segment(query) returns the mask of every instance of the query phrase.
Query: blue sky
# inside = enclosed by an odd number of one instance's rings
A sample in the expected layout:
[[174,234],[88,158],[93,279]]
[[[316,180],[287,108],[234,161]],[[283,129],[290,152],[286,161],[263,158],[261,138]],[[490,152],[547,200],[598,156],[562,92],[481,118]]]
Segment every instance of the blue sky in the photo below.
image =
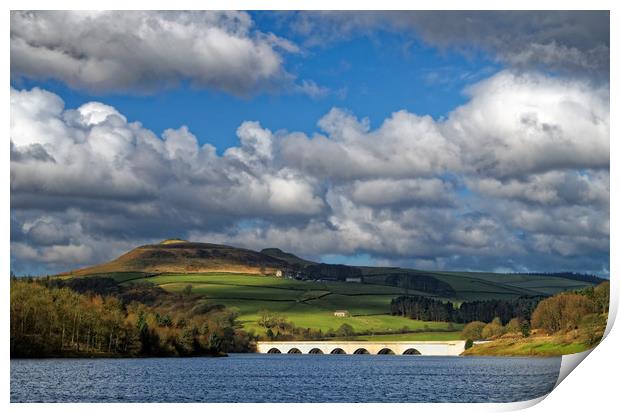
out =
[[609,14],[605,12],[178,12],[102,12],[12,12],[11,17],[11,267],[17,273],[54,273],[109,260],[138,245],[173,237],[230,244],[255,249],[277,247],[309,259],[364,265],[384,265],[434,269],[502,271],[577,271],[609,275]]

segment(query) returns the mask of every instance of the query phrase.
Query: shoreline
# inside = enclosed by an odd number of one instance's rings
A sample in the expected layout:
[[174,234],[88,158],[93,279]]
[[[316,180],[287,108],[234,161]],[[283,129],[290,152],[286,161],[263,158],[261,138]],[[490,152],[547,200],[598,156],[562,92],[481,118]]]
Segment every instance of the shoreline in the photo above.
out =
[[[144,356],[136,355],[130,355],[108,354],[104,355],[96,354],[90,355],[73,353],[75,354],[71,354],[36,356],[27,357],[21,356],[10,356],[10,360],[32,360],[55,359],[140,359],[163,358],[198,358],[202,357],[209,358],[215,358],[228,357],[230,353],[209,354],[187,355],[142,355]],[[232,353],[235,354],[252,354],[250,353]]]

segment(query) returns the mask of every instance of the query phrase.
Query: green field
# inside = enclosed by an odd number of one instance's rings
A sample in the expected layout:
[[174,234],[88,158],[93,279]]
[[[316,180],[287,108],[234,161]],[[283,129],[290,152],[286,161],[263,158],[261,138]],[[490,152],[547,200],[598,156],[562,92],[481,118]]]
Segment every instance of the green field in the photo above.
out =
[[437,341],[456,340],[460,340],[461,331],[454,331],[442,332],[436,331],[438,332],[421,332],[415,333],[393,334],[383,334],[359,336],[355,337],[355,340],[388,342],[393,341]]
[[[403,295],[424,295],[452,302],[457,305],[465,301],[495,299],[513,299],[521,296],[548,295],[562,291],[587,287],[588,283],[556,277],[465,272],[434,272],[400,269],[363,268],[364,283],[354,283],[323,281],[304,281],[252,274],[232,273],[168,273],[152,276],[136,272],[123,272],[92,275],[110,277],[122,284],[145,282],[157,285],[167,291],[181,293],[191,284],[191,295],[200,295],[213,304],[221,304],[238,311],[240,321],[245,329],[264,335],[266,330],[258,325],[259,313],[263,310],[281,314],[298,327],[323,331],[336,330],[344,323],[351,325],[360,338],[366,340],[386,340],[398,337],[403,340],[435,340],[458,339],[458,330],[463,326],[440,322],[427,322],[390,315],[390,303],[393,298]],[[414,290],[385,285],[386,277],[393,273],[429,275],[450,285],[456,292],[448,298]],[[350,316],[337,318],[334,314],[335,310],[346,310]]]
[[465,301],[499,299],[510,299],[522,296],[551,295],[570,290],[577,290],[592,286],[590,283],[565,278],[537,275],[515,274],[505,274],[478,272],[423,271],[406,269],[370,268],[363,268],[365,282],[384,286],[386,277],[392,274],[421,274],[431,276],[450,285],[457,293],[448,299],[453,302],[458,303]]
[[557,356],[582,352],[591,347],[585,343],[562,340],[556,337],[551,336],[549,337],[536,337],[516,340],[512,339],[499,339],[487,343],[475,345],[471,348],[465,351],[462,355],[471,356],[546,356]]
[[[444,322],[427,322],[388,315],[391,299],[407,293],[403,289],[389,286],[336,282],[309,282],[256,275],[223,273],[207,273],[205,274],[169,274],[139,278],[125,274],[110,275],[121,283],[140,282],[147,282],[155,284],[170,292],[182,292],[188,285],[192,285],[192,293],[206,297],[211,302],[237,309],[240,315],[239,319],[246,330],[254,330],[260,334],[264,334],[264,329],[258,325],[259,312],[264,309],[284,315],[298,327],[319,329],[325,332],[331,329],[337,330],[343,323],[349,324],[358,332],[377,332],[386,333],[402,331],[445,330],[451,328],[461,328],[459,324],[454,325]],[[336,317],[333,313],[337,310],[345,310],[350,313],[350,317]]]

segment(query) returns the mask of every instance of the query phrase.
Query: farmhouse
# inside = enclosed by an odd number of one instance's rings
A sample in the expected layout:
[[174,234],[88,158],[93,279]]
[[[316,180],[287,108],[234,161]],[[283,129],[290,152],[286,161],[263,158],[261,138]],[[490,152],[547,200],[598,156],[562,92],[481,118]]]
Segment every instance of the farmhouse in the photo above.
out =
[[347,317],[351,314],[346,310],[337,310],[332,314],[337,317]]

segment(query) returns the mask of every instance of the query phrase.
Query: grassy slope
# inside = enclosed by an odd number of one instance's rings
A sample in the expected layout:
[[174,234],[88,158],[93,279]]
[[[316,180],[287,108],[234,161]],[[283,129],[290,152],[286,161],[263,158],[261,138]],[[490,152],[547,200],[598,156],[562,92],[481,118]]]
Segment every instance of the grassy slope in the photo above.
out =
[[[483,273],[433,272],[411,270],[367,268],[363,270],[368,284],[336,282],[309,282],[243,273],[170,273],[149,277],[137,272],[123,272],[104,274],[120,282],[148,282],[156,284],[169,291],[182,292],[187,285],[192,284],[192,294],[199,294],[208,298],[211,302],[237,308],[245,328],[263,334],[265,330],[258,326],[259,312],[264,309],[283,314],[298,327],[326,330],[335,329],[347,322],[358,332],[385,333],[397,332],[402,329],[422,331],[427,330],[448,330],[448,323],[426,322],[388,315],[390,301],[395,297],[405,294],[430,295],[419,291],[403,289],[382,284],[387,274],[396,272],[431,275],[450,284],[457,292],[455,297],[435,297],[457,303],[470,300],[515,298],[522,295],[550,294],[569,289],[583,288],[589,285],[578,281],[553,277]],[[336,310],[348,310],[352,316],[340,319],[332,314]]]
[[355,338],[356,340],[369,341],[379,341],[383,342],[398,341],[431,341],[454,340],[461,340],[460,331],[449,331],[447,332],[422,332],[398,334],[382,334],[359,336]]
[[562,331],[549,335],[539,330],[535,330],[531,336],[525,338],[520,335],[505,335],[495,340],[485,343],[476,345],[464,352],[464,355],[507,356],[554,356],[577,353],[589,349],[601,340],[607,325],[608,314],[599,314],[595,317],[584,318],[577,329]]
[[506,274],[472,272],[418,271],[420,270],[397,269],[365,268],[363,271],[365,275],[365,281],[376,284],[383,284],[387,275],[396,273],[407,274],[422,274],[432,276],[451,285],[456,292],[456,296],[451,298],[451,301],[457,302],[477,300],[498,299],[509,299],[527,295],[552,295],[563,291],[580,289],[588,287],[593,284],[564,278],[540,276],[536,275]]
[[[260,310],[265,309],[283,314],[298,327],[310,328],[323,330],[336,329],[344,323],[350,324],[356,331],[383,332],[397,331],[401,329],[418,330],[428,329],[443,330],[449,327],[448,323],[440,322],[426,322],[388,315],[390,300],[404,293],[403,289],[387,286],[332,282],[308,282],[245,274],[212,273],[208,274],[169,274],[136,279],[133,275],[115,274],[110,275],[118,280],[129,279],[125,282],[148,282],[156,284],[169,291],[180,292],[188,285],[192,284],[192,294],[199,294],[209,298],[211,302],[237,308],[240,313],[240,320],[248,330],[253,329],[261,334],[265,330],[257,324]],[[352,316],[344,318],[335,317],[332,312],[342,309],[349,311]]]
[[500,339],[487,343],[476,345],[464,352],[463,355],[482,356],[554,356],[578,353],[587,350],[589,346],[581,342],[568,341],[560,337],[548,336],[542,337],[533,337],[525,339]]

